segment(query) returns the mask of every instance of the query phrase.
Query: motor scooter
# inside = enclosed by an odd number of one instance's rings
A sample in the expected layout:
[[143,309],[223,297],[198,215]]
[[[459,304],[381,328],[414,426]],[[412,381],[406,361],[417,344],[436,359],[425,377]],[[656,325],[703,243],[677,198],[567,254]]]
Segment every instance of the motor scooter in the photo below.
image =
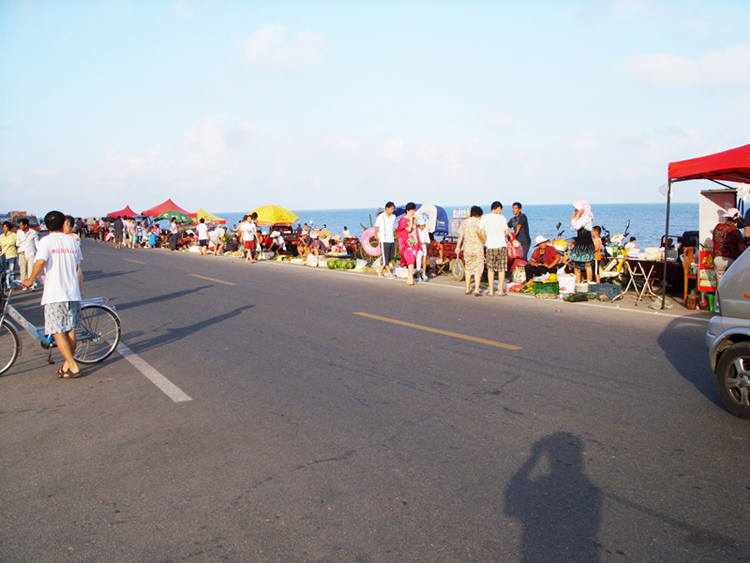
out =
[[513,283],[526,283],[526,276],[525,267],[528,263],[523,258],[523,250],[520,242],[516,240],[515,235],[511,232],[507,242],[508,264],[507,274]]
[[628,220],[623,233],[617,233],[611,236],[609,231],[603,226],[601,227],[602,250],[603,262],[599,269],[599,275],[602,280],[621,281],[622,268],[627,255],[624,245],[629,233],[630,220]]

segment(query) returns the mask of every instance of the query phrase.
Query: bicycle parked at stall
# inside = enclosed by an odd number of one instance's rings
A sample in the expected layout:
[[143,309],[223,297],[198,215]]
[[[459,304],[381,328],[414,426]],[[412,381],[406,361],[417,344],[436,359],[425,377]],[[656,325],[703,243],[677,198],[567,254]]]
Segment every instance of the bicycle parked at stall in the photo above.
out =
[[[75,331],[77,346],[74,356],[77,362],[86,365],[98,363],[109,357],[118,346],[121,336],[121,321],[114,309],[106,304],[109,299],[101,297],[81,300],[81,326]],[[12,367],[21,352],[22,346],[19,331],[11,320],[15,322],[33,338],[39,341],[42,348],[49,351],[47,363],[52,365],[51,353],[57,346],[52,335],[46,335],[43,328],[36,327],[18,312],[10,303],[14,289],[21,287],[20,281],[14,279],[12,273],[7,273],[3,285],[6,291],[2,299],[2,307],[0,311],[0,376]]]

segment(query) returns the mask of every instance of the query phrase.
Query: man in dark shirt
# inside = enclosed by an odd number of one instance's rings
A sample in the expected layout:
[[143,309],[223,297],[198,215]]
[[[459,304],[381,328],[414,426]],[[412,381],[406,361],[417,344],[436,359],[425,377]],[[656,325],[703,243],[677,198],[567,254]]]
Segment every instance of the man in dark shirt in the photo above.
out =
[[508,225],[511,231],[522,247],[523,253],[523,261],[527,260],[528,251],[531,245],[528,222],[526,215],[522,213],[522,204],[518,202],[515,202],[512,207],[514,217],[509,220]]
[[123,223],[121,219],[121,216],[117,216],[116,220],[113,225],[114,230],[114,234],[115,248],[120,249],[122,244],[123,236]]

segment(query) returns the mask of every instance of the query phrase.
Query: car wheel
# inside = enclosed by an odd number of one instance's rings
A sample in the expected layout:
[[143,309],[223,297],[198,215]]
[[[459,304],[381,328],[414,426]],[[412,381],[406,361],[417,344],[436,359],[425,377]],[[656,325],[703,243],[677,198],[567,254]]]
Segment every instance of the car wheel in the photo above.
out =
[[740,342],[733,345],[722,353],[717,369],[717,382],[720,395],[727,409],[733,414],[741,418],[750,419],[750,342]]
[[464,280],[465,276],[465,267],[463,261],[457,258],[452,261],[451,268],[452,273],[455,280],[460,282]]

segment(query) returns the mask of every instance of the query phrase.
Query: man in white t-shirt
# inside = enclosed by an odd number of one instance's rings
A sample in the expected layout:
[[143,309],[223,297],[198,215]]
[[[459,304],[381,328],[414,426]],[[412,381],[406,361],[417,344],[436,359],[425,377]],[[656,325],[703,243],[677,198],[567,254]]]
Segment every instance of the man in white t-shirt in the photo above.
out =
[[385,206],[384,212],[378,215],[376,219],[375,226],[377,230],[377,234],[380,244],[381,250],[382,264],[377,274],[381,277],[393,277],[390,268],[390,264],[395,254],[394,224],[396,218],[394,214],[395,208],[395,203],[388,201]]
[[[18,220],[19,228],[16,234],[17,238],[16,242],[18,250],[18,261],[21,279],[29,278],[33,269],[38,241],[38,233],[29,227],[29,222],[27,218],[21,218]],[[33,290],[37,289],[35,283],[31,288]],[[28,289],[24,287],[24,292]]]
[[253,212],[241,226],[243,238],[243,243],[246,254],[246,262],[251,263],[254,261],[253,256],[256,248],[257,230],[257,226],[256,221],[257,217],[257,213]]
[[201,255],[208,255],[208,228],[205,223],[205,219],[201,218],[198,225],[197,224],[196,231],[198,232],[199,246],[199,251]]
[[50,211],[44,218],[50,234],[41,239],[38,244],[36,258],[31,275],[20,283],[27,288],[32,286],[37,276],[44,270],[45,274],[43,298],[41,302],[44,307],[46,334],[52,334],[59,349],[65,360],[64,364],[57,372],[58,377],[63,378],[77,377],[81,372],[74,358],[76,347],[75,329],[80,326],[81,316],[81,293],[77,272],[82,256],[80,245],[73,237],[65,235],[62,231],[66,215],[58,211]]
[[497,272],[499,285],[498,296],[505,296],[504,285],[506,272],[508,264],[507,244],[506,238],[509,234],[508,224],[502,213],[503,206],[498,200],[491,204],[491,213],[483,215],[480,220],[478,232],[480,239],[484,241],[487,250],[486,255],[488,274],[488,296],[494,295],[494,276]]

